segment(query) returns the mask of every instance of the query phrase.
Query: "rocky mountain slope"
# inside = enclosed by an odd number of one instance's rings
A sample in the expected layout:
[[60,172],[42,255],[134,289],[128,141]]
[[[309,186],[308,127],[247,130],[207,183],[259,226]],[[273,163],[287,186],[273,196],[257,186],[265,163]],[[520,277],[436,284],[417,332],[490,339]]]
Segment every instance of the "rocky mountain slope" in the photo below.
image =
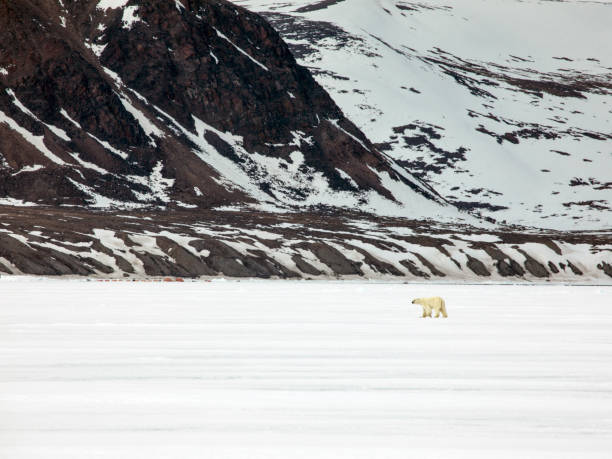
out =
[[252,205],[285,208],[295,206],[342,205],[408,216],[444,212],[444,202],[435,192],[376,149],[302,66],[297,65],[290,51],[271,26],[260,17],[224,0],[161,1],[133,0],[1,0],[0,7],[0,197],[5,204],[23,205],[40,204],[85,206],[91,208],[141,208],[153,206],[199,208],[233,205]]
[[612,284],[612,235],[608,232],[581,233],[545,231],[520,233],[499,229],[482,229],[461,225],[392,218],[380,218],[375,221],[367,214],[344,211],[284,214],[247,211],[203,211],[198,213],[157,211],[122,213],[100,213],[82,209],[47,209],[43,212],[33,206],[0,210],[0,273],[40,275],[73,275],[123,279],[172,276],[186,277],[285,278],[323,279],[327,278],[449,282],[561,282]]
[[445,0],[408,1],[402,0],[239,0],[235,2],[263,14],[279,31],[301,63],[309,68],[351,120],[380,148],[414,174],[422,178],[448,200],[463,208],[476,210],[498,221],[557,229],[611,228],[612,219],[612,41],[610,33],[612,3],[608,1],[474,0],[449,1]]
[[[465,57],[460,65],[448,53],[404,46],[406,24],[448,13],[448,8],[406,2],[346,0],[315,2],[236,2],[263,11],[274,27],[262,17],[226,0],[0,0],[0,272],[5,274],[60,275],[124,278],[169,276],[194,277],[355,278],[443,281],[497,281],[612,283],[612,250],[605,167],[610,164],[605,119],[586,127],[569,127],[571,134],[548,137],[538,134],[524,140],[525,130],[545,128],[523,125],[518,133],[499,130],[524,116],[541,121],[546,104],[559,100],[584,101],[583,114],[590,113],[595,99],[607,106],[609,86],[604,74],[583,81],[582,86],[512,80],[510,71],[490,62],[481,68]],[[570,145],[597,148],[587,162],[556,152],[547,164],[560,192],[536,213],[528,208],[549,185],[534,174],[542,144],[565,153]],[[561,172],[592,181],[567,188]],[[487,103],[491,116],[479,118],[473,103]],[[565,204],[570,188],[578,205]],[[521,113],[511,120],[506,107]],[[549,225],[565,231],[536,229]]]

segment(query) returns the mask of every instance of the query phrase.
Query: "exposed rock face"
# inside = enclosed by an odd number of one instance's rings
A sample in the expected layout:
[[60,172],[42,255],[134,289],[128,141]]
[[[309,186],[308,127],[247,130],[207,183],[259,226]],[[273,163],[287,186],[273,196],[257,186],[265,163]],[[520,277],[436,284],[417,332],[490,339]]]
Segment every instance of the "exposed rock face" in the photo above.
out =
[[[284,42],[263,18],[224,0],[155,1],[151,0],[63,0],[0,0],[0,197],[10,203],[22,202],[100,207],[138,207],[150,205],[198,207],[267,202],[277,205],[365,205],[373,194],[395,203],[410,201],[416,192],[434,199],[435,193],[409,174],[394,167],[346,117],[305,68],[298,65]],[[406,192],[390,191],[398,186]]]
[[[0,272],[8,274],[65,275],[123,278],[154,276],[209,277],[426,279],[440,281],[563,281],[599,282],[612,280],[610,232],[594,234],[535,233],[527,230],[504,231],[467,226],[436,192],[406,170],[423,160],[395,161],[379,151],[347,117],[305,68],[297,64],[286,44],[263,18],[224,0],[0,0]],[[464,161],[467,149],[439,149],[440,127],[414,120],[392,131],[414,147],[425,146],[439,156],[436,168]],[[336,0],[326,0],[302,7],[305,14],[350,3]],[[452,226],[442,225],[435,217],[450,214]],[[504,137],[504,144],[523,138],[514,131]],[[474,187],[473,195],[496,192]],[[478,208],[478,203],[464,201],[463,208]]]
[[10,274],[87,276],[97,278],[140,279],[146,277],[178,276],[184,278],[207,278],[220,276],[235,278],[342,278],[363,278],[392,280],[452,282],[572,282],[612,284],[612,233],[598,233],[587,236],[582,235],[578,244],[574,236],[562,233],[527,233],[494,231],[488,232],[471,227],[451,228],[429,222],[391,219],[375,222],[363,214],[340,213],[322,218],[320,213],[273,214],[262,212],[162,212],[112,213],[78,209],[47,208],[43,214],[37,208],[16,208],[4,207],[0,229],[0,272]]

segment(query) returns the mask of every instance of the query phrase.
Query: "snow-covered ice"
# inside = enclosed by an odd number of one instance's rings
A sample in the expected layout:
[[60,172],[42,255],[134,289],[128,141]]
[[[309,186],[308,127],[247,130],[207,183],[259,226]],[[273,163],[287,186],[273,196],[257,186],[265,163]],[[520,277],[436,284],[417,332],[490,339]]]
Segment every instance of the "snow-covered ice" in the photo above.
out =
[[[609,458],[612,447],[612,310],[611,287],[451,285],[350,282],[264,282],[111,283],[74,281],[29,281],[3,278],[0,284],[0,452],[1,458],[292,458]],[[448,304],[449,319],[420,319],[419,307],[410,304],[411,297],[441,294]]]

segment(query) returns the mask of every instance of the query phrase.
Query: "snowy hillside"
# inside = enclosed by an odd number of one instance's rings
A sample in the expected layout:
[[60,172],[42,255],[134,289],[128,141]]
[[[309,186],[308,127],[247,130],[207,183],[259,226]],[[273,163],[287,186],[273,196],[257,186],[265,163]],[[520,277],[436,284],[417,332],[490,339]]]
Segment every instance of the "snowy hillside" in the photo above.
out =
[[425,0],[418,2],[391,0],[236,0],[239,4],[263,14],[280,32],[302,64],[308,67],[352,121],[370,138],[407,169],[425,179],[439,193],[462,208],[472,208],[501,221],[553,228],[609,228],[612,220],[612,2],[516,0]]
[[609,283],[612,278],[612,213],[611,40],[607,40],[611,7],[609,3],[464,0],[451,5],[387,0],[261,1],[190,0],[167,2],[141,0],[22,0],[0,3],[0,272],[9,274],[83,276],[139,279],[152,276],[209,277],[424,279],[445,282],[556,282]]
[[40,205],[79,206],[94,209],[139,209],[152,208],[196,209],[233,205],[280,210],[329,206],[366,210],[380,215],[461,218],[457,211],[417,178],[378,151],[344,114],[308,71],[296,63],[285,43],[264,19],[229,2],[208,0],[153,2],[135,0],[37,1],[0,2],[0,204],[25,206]]
[[90,211],[81,209],[39,209],[30,207],[0,209],[0,272],[15,275],[88,276],[94,278],[135,279],[170,276],[197,278],[357,279],[447,283],[458,282],[495,282],[612,284],[612,235],[608,232],[513,231],[493,228],[485,229],[461,225],[393,218],[379,218],[375,222],[370,215],[356,212],[271,213],[260,211],[242,211],[230,208],[221,211],[179,212],[156,211],[123,213]]

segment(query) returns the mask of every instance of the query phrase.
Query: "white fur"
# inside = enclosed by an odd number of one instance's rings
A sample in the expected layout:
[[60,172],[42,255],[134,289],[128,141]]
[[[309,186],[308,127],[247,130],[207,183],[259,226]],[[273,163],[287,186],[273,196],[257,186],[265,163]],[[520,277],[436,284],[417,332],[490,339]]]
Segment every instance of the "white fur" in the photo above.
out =
[[412,301],[412,304],[420,304],[423,308],[423,318],[428,317],[432,317],[432,312],[435,312],[435,317],[438,318],[442,312],[443,317],[448,318],[444,300],[440,297],[429,297],[427,298],[417,298]]

